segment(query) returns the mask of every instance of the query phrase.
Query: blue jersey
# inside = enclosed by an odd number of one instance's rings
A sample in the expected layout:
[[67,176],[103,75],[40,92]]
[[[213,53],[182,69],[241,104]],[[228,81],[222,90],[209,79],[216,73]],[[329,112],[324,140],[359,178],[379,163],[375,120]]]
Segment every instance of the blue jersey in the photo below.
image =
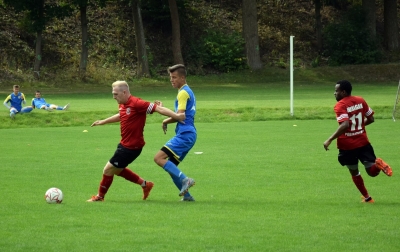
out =
[[32,101],[32,106],[39,109],[44,105],[47,107],[50,105],[48,104],[47,104],[44,98],[33,98]]
[[175,101],[175,113],[179,110],[185,110],[185,113],[186,119],[184,120],[184,124],[179,122],[177,123],[175,131],[177,135],[178,134],[184,132],[196,132],[196,129],[194,125],[194,119],[196,111],[196,101],[195,96],[193,92],[187,84],[186,84],[179,89],[177,97]]
[[4,103],[10,103],[11,107],[15,108],[18,112],[20,112],[22,108],[22,103],[25,99],[25,97],[23,93],[18,92],[18,94],[16,95],[13,93],[12,93],[5,99]]

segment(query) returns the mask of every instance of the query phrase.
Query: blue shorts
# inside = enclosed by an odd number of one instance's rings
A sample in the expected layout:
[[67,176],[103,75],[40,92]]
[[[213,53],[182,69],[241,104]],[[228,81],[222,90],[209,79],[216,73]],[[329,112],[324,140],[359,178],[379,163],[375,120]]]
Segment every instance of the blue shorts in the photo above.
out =
[[10,108],[10,112],[19,113],[27,113],[32,111],[33,109],[33,108],[29,106],[30,107],[24,107],[19,109],[21,110],[16,109],[18,108],[12,107]]
[[197,137],[197,133],[195,132],[182,132],[171,139],[166,143],[162,149],[169,157],[171,161],[173,157],[178,163],[182,161],[194,145],[196,141]]

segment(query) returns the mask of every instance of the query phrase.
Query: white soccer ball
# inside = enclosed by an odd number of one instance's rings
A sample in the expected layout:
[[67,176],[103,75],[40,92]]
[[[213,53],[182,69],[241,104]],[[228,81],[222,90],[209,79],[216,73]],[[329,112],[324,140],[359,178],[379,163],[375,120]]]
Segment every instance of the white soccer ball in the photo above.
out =
[[62,202],[63,198],[63,194],[61,190],[53,187],[53,188],[48,189],[45,194],[45,199],[47,203],[54,204],[56,203],[59,204]]

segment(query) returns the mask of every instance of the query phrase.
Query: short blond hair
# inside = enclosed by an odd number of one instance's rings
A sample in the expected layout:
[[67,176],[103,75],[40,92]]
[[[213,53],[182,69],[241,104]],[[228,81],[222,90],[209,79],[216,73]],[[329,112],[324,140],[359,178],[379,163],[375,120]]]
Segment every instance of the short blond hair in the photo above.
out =
[[117,87],[121,90],[123,90],[124,89],[129,91],[129,86],[127,82],[125,81],[114,81],[116,82],[112,83],[112,87]]

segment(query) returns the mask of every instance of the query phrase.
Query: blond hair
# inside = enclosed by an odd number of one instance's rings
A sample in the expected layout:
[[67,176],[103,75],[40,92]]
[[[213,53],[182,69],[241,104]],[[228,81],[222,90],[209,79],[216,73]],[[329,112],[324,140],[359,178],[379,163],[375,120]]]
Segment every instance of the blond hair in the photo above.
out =
[[129,86],[127,82],[125,81],[114,81],[116,82],[112,83],[112,87],[117,87],[121,90],[128,90],[129,92]]

